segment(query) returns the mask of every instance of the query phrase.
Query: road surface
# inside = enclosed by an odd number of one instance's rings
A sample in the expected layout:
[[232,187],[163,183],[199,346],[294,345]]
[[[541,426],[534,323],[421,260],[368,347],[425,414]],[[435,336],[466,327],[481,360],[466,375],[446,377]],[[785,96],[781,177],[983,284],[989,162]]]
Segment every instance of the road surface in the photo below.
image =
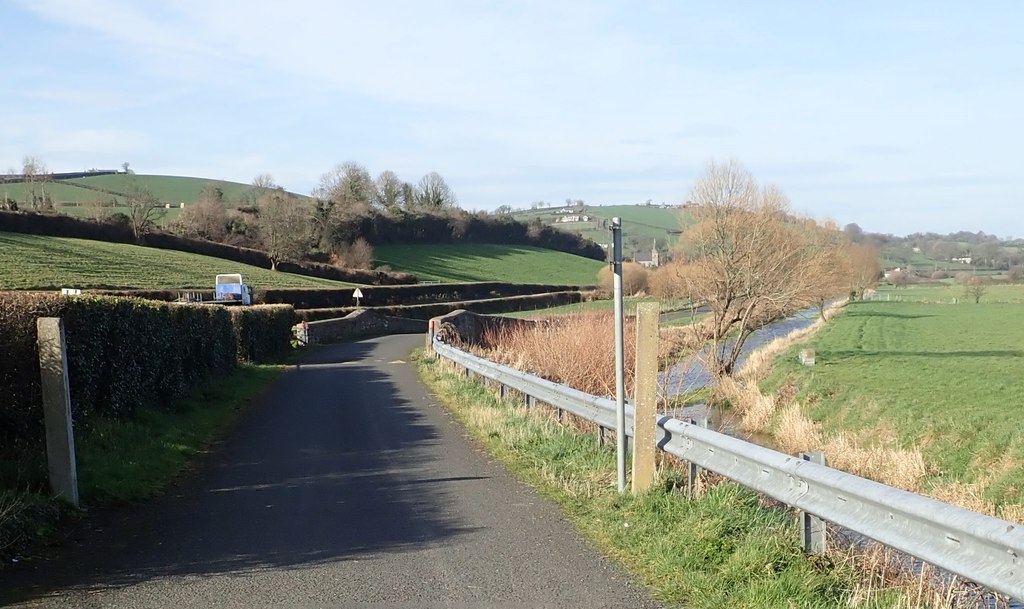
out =
[[163,607],[181,608],[290,606],[377,607],[655,607],[644,588],[634,585],[576,534],[554,506],[514,479],[471,442],[421,383],[408,357],[421,336],[393,336],[322,348],[295,369],[286,372],[211,451],[192,474],[156,501],[92,516],[47,557],[25,561],[17,568],[0,571],[0,604],[33,607]]

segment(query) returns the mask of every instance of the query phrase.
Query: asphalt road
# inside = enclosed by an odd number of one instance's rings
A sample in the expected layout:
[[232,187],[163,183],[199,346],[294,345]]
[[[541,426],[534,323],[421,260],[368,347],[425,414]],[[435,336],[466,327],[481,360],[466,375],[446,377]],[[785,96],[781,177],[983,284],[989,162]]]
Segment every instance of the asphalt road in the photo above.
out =
[[18,568],[0,570],[0,604],[33,607],[297,607],[655,607],[644,589],[633,584],[573,531],[554,505],[512,478],[469,440],[419,380],[407,356],[423,339],[419,336],[395,336],[324,348],[278,380],[188,477],[162,497],[142,505],[94,514],[47,557],[24,561]]

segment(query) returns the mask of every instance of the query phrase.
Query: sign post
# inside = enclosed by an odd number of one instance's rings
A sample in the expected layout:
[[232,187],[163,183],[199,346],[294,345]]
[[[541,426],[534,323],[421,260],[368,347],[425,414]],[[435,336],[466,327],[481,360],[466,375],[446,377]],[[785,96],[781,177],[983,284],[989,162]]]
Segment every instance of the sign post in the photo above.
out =
[[617,486],[620,493],[625,492],[626,482],[626,448],[625,419],[625,399],[623,305],[622,266],[622,250],[621,219],[615,216],[612,220],[611,228],[613,237],[613,292],[615,327],[616,406],[616,446],[617,468]]

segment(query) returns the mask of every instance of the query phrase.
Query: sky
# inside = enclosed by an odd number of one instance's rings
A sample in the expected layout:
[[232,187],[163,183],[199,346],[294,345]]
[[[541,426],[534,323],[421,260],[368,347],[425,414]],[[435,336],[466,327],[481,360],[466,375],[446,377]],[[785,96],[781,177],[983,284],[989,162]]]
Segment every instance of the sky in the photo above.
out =
[[524,0],[520,1],[140,0],[0,0],[1,37],[0,172],[19,169],[26,154],[40,158],[52,172],[118,168],[126,161],[137,173],[198,176],[247,183],[262,172],[293,192],[310,193],[324,173],[346,160],[361,163],[374,175],[389,168],[411,183],[433,170],[444,176],[465,209],[528,208],[532,202],[582,199],[589,204],[682,203],[709,161],[739,160],[761,183],[781,186],[795,212],[883,233],[982,231],[1002,237],[1024,237],[1024,3],[1013,1],[681,1]]

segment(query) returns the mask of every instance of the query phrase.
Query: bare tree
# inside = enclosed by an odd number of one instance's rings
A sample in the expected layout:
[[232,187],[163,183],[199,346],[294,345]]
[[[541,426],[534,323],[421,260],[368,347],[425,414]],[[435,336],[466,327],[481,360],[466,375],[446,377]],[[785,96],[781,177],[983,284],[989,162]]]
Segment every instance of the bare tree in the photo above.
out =
[[255,176],[249,186],[240,194],[240,198],[243,203],[250,206],[254,206],[258,203],[259,199],[269,192],[276,190],[283,190],[283,188],[275,183],[271,173],[260,173]]
[[975,304],[979,304],[981,299],[988,291],[988,283],[984,278],[974,275],[973,275],[964,282],[964,297],[973,300]]
[[394,171],[386,170],[379,174],[376,180],[375,184],[373,205],[376,207],[390,211],[395,211],[403,207],[403,198],[405,184]]
[[825,307],[840,295],[845,295],[851,286],[851,278],[853,274],[848,233],[842,231],[832,223],[819,224],[812,220],[804,219],[800,224],[806,240],[806,247],[810,249],[810,253],[817,253],[810,260],[816,267],[817,280],[811,287],[811,295],[813,303],[818,309],[821,319],[826,320]]
[[26,205],[33,210],[39,210],[44,207],[45,195],[44,183],[49,179],[49,172],[44,162],[36,156],[31,155],[27,155],[23,158],[22,169],[22,175],[26,185]]
[[857,293],[857,297],[863,298],[865,290],[876,285],[881,274],[881,252],[877,245],[869,243],[854,243],[849,248],[850,279],[851,287]]
[[258,227],[263,247],[271,260],[272,270],[276,270],[279,263],[285,260],[300,260],[308,251],[308,224],[309,214],[298,201],[289,200],[283,193],[271,192],[261,197],[258,203],[259,213]]
[[314,191],[314,196],[332,202],[342,210],[350,212],[361,212],[369,209],[376,197],[376,186],[369,173],[363,166],[355,162],[349,161],[337,166],[321,176],[320,183]]
[[128,215],[130,227],[136,240],[140,239],[143,235],[151,231],[159,220],[165,215],[166,211],[164,207],[152,192],[132,179],[129,183],[125,195],[125,203],[128,209]]
[[827,246],[815,242],[810,222],[789,216],[787,197],[776,187],[760,187],[751,174],[735,160],[724,164],[711,163],[695,184],[689,196],[696,222],[679,240],[683,245],[677,255],[684,293],[710,308],[710,321],[701,325],[702,338],[709,344],[708,368],[716,375],[731,375],[749,334],[763,325],[810,306],[818,296],[822,259]]
[[228,215],[224,205],[221,201],[213,198],[200,197],[195,203],[183,209],[176,223],[179,231],[186,236],[220,242],[227,235]]
[[454,193],[441,175],[436,172],[431,172],[421,179],[416,188],[416,203],[417,207],[428,210],[440,210],[457,206],[457,200]]

